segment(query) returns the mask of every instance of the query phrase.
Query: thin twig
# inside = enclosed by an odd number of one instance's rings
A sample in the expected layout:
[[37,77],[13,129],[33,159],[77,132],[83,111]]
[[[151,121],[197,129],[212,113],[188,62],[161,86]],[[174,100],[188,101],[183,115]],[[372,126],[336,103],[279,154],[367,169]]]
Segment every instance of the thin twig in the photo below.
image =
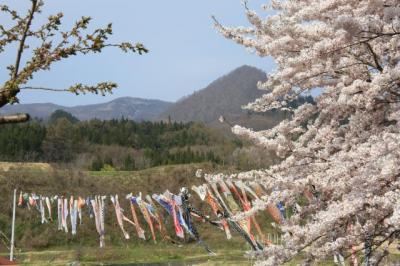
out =
[[21,87],[20,89],[37,90],[51,91],[56,92],[69,92],[69,89],[56,89],[52,88],[38,87],[34,87],[29,86],[25,87]]

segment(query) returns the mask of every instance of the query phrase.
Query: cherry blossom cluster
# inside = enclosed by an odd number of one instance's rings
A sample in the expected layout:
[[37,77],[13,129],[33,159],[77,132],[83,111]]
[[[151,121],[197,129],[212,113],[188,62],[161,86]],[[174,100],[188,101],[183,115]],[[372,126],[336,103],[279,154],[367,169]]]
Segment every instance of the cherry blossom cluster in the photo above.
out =
[[286,239],[281,246],[271,245],[255,255],[263,265],[276,265],[289,261],[301,253],[306,263],[325,259],[337,254],[350,259],[350,253],[362,255],[366,263],[377,264],[388,254],[386,246],[398,240],[400,233],[400,44],[400,2],[396,0],[302,0],[284,1],[272,0],[263,7],[268,15],[260,15],[246,7],[247,18],[252,26],[233,28],[224,26],[216,20],[215,25],[221,34],[263,57],[272,56],[277,64],[276,72],[270,74],[266,82],[259,84],[260,89],[265,90],[265,95],[244,107],[259,112],[287,107],[287,102],[314,90],[320,91],[313,104],[306,104],[293,111],[292,116],[271,129],[257,132],[235,125],[232,132],[250,139],[281,157],[282,162],[269,168],[220,177],[260,183],[268,193],[262,198],[254,202],[253,209],[236,217],[240,219],[266,208],[270,203],[285,202],[288,209],[298,203],[301,207],[280,226]]

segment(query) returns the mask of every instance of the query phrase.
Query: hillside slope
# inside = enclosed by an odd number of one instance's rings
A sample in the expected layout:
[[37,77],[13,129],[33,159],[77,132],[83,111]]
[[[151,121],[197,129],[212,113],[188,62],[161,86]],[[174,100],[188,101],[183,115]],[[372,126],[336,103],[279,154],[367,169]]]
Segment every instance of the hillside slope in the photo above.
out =
[[242,110],[242,106],[254,100],[264,93],[257,88],[257,82],[266,80],[266,73],[256,68],[245,65],[234,70],[228,74],[216,80],[204,89],[200,90],[170,106],[160,117],[165,119],[169,117],[173,120],[186,122],[189,121],[199,121],[207,123],[211,123],[217,120],[220,115],[232,118],[236,120],[239,117],[246,115],[246,111]]

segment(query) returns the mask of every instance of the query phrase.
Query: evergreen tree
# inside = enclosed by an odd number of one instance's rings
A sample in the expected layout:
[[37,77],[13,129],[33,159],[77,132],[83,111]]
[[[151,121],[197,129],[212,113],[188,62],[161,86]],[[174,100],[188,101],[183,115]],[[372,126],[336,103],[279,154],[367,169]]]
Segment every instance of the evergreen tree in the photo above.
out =
[[103,168],[104,164],[101,158],[97,157],[92,161],[92,163],[90,169],[92,171],[99,171]]
[[45,138],[43,142],[42,146],[44,157],[47,161],[52,162],[70,162],[76,155],[80,151],[81,145],[73,139],[73,125],[65,118],[60,118],[55,121],[55,124],[49,127]]
[[71,114],[63,110],[55,110],[51,115],[49,119],[49,124],[54,124],[57,120],[61,118],[65,118],[67,120],[71,123],[74,124],[78,122],[80,120]]
[[128,171],[136,170],[135,169],[135,162],[133,157],[129,154],[125,157],[123,164],[123,170]]

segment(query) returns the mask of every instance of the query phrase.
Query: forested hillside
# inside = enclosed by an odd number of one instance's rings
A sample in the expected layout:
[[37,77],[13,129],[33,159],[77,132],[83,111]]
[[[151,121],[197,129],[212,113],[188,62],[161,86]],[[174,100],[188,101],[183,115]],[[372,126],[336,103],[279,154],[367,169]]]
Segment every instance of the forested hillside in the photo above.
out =
[[[46,162],[61,164],[70,164],[80,169],[91,170],[136,170],[161,165],[205,162],[234,165],[241,168],[248,168],[249,156],[255,152],[249,146],[245,145],[240,139],[227,137],[216,129],[210,128],[201,123],[165,122],[137,122],[125,119],[103,121],[99,120],[80,121],[70,114],[63,111],[56,111],[50,118],[48,124],[35,121],[29,123],[16,125],[5,125],[0,128],[0,160],[13,162],[17,161]],[[259,160],[257,164],[263,165],[265,160]]]
[[[243,109],[243,106],[254,101],[268,91],[258,89],[258,83],[263,82],[267,80],[267,74],[261,70],[251,66],[244,65],[217,79],[206,87],[180,100],[168,108],[159,118],[166,119],[170,118],[174,121],[181,121],[185,122],[196,121],[202,122],[215,128],[219,128],[225,131],[230,130],[230,128],[220,124],[218,119],[222,114],[230,124],[237,124],[257,130],[263,130],[271,128],[290,115],[281,111],[275,110],[259,113]],[[300,96],[297,100],[287,103],[290,107],[295,108],[306,102],[313,102],[312,96]]]
[[266,73],[254,67],[244,65],[221,77],[214,81],[205,88],[198,91],[187,97],[182,99],[167,109],[161,116],[165,118],[170,117],[174,120],[187,122],[190,121],[201,121],[207,123],[211,123],[217,120],[220,115],[228,116],[234,118],[242,116],[247,113],[241,108],[244,105],[255,100],[264,93],[256,87],[259,81],[265,81],[267,77]]

